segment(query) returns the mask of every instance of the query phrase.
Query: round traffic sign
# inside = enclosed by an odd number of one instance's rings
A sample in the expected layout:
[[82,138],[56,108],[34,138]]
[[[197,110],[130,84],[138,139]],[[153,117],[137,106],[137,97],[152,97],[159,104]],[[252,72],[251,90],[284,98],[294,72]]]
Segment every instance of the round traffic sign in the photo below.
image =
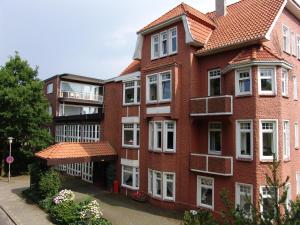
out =
[[13,163],[14,159],[12,156],[8,156],[6,159],[6,162],[9,164]]

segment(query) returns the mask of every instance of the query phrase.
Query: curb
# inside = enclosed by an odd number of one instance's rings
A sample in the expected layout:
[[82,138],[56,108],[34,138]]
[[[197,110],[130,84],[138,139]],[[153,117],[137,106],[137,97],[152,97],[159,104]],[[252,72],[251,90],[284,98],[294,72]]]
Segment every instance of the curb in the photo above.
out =
[[5,206],[0,205],[0,209],[4,210],[3,211],[15,225],[23,225],[23,223],[21,223],[11,211],[4,207]]

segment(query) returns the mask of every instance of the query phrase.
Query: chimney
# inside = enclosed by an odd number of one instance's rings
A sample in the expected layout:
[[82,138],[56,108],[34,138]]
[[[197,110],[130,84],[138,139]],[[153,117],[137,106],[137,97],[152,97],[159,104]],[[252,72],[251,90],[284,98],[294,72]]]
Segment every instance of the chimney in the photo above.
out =
[[216,4],[216,13],[217,17],[225,16],[227,13],[227,7],[226,0],[215,0]]

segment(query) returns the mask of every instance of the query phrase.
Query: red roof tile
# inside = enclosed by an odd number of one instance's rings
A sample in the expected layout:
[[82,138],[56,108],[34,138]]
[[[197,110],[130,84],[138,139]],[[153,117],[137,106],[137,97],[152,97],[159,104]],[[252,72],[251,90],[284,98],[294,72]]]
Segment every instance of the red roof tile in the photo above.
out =
[[39,158],[44,159],[48,161],[54,160],[58,161],[66,159],[76,159],[96,157],[101,157],[116,156],[117,154],[116,152],[108,142],[100,142],[84,143],[66,142],[63,142],[56,144],[49,147],[41,151],[36,153],[35,156]]
[[242,43],[248,42],[264,38],[271,26],[284,2],[284,0],[243,0],[229,6],[228,6],[226,15],[221,17],[216,17],[215,11],[207,14],[210,18],[214,20],[217,25],[216,29],[212,33],[206,46],[202,49],[197,52],[203,54],[217,49],[224,48]]
[[134,60],[121,72],[120,76],[128,74],[135,72],[140,71],[141,67],[141,64],[140,60]]

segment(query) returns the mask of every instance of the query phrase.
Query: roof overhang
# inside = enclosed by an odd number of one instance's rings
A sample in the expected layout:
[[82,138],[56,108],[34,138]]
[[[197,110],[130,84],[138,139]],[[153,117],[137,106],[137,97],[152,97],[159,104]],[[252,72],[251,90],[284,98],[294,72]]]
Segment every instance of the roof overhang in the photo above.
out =
[[243,62],[235,64],[230,65],[225,68],[222,72],[222,74],[225,74],[232,70],[246,67],[257,66],[280,66],[284,68],[289,70],[293,68],[293,65],[292,65],[284,60],[268,61],[261,61],[253,60],[251,61]]
[[62,142],[51,146],[39,152],[35,153],[36,157],[46,162],[47,165],[50,166],[64,164],[91,162],[110,160],[114,160],[118,157],[116,152],[108,142],[81,143]]
[[300,20],[300,5],[294,0],[288,0],[286,6],[287,9],[296,17]]

